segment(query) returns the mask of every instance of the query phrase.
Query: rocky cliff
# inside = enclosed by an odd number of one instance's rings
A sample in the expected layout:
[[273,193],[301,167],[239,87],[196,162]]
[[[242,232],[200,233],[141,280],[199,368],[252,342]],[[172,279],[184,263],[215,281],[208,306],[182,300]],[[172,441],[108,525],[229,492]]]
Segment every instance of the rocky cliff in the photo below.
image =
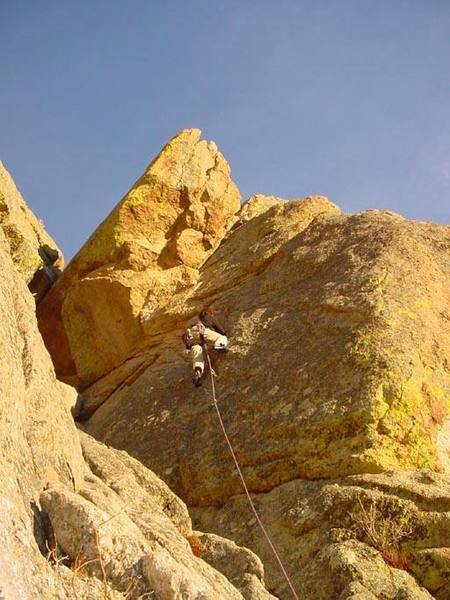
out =
[[[239,207],[239,194],[224,158],[213,143],[200,140],[199,130],[186,130],[174,137],[79,252],[38,308],[39,326],[61,380],[78,386],[80,415],[85,430],[99,440],[128,453],[156,473],[188,506],[196,527],[247,545],[263,558],[269,587],[281,600],[290,594],[242,497],[242,489],[210,403],[211,393],[207,380],[201,389],[192,387],[189,361],[183,358],[179,334],[203,307],[213,309],[225,324],[230,341],[228,354],[213,357],[219,406],[251,492],[281,554],[301,599],[450,599],[450,294],[450,229],[442,225],[411,221],[388,211],[370,211],[346,216],[327,198],[316,196],[288,201],[258,194]],[[199,536],[206,558],[215,538]],[[235,570],[228,571],[213,559],[234,583]]]
[[240,194],[230,177],[230,168],[214,143],[200,140],[200,130],[184,130],[167,145],[71,262],[40,310],[40,327],[46,343],[54,359],[58,378],[83,387],[96,381],[147,347],[151,335],[158,335],[168,327],[157,318],[157,314],[180,288],[191,286],[198,277],[198,268],[217,246],[239,207]]
[[262,562],[251,552],[217,535],[195,532],[185,504],[153,473],[123,451],[110,449],[76,428],[71,413],[76,401],[76,391],[55,378],[54,369],[37,327],[34,299],[26,284],[41,266],[38,251],[42,242],[54,244],[17,194],[10,178],[0,179],[3,219],[0,223],[0,344],[2,355],[0,366],[0,598],[7,600],[24,600],[186,598],[272,599],[264,586]]

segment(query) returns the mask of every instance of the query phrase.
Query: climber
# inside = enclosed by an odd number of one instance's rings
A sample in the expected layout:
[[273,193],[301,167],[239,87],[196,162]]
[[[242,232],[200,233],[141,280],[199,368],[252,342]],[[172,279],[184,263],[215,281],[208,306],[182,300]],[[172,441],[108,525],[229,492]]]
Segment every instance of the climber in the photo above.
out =
[[202,383],[202,378],[204,370],[204,346],[209,343],[215,351],[222,352],[227,351],[228,341],[225,331],[208,310],[202,310],[198,316],[198,322],[193,326],[187,328],[182,337],[186,350],[190,351],[193,368],[193,384],[199,387]]

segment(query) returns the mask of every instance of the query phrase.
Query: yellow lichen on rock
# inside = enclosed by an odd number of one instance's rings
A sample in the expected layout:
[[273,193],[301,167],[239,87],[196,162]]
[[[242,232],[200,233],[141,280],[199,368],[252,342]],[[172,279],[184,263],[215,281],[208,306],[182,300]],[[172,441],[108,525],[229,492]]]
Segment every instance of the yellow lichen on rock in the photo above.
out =
[[[147,270],[152,263],[163,268],[184,264],[182,254],[189,254],[189,248],[184,249],[183,238],[197,238],[203,251],[197,254],[195,261],[189,255],[188,266],[199,266],[213,247],[220,241],[237,209],[240,201],[239,191],[231,179],[229,167],[215,144],[200,139],[201,131],[196,128],[182,131],[170,141],[82,248],[69,266],[64,277],[73,279],[77,274],[81,275],[112,262],[127,265],[127,260],[134,248],[139,247],[142,253],[142,268]],[[138,268],[139,264],[133,263],[133,268]]]
[[[263,492],[298,477],[312,479],[362,473],[379,473],[389,469],[443,468],[437,438],[449,413],[447,399],[450,391],[448,297],[444,292],[450,278],[448,254],[445,244],[448,234],[445,226],[413,222],[379,211],[343,216],[337,207],[321,196],[288,202],[254,199],[242,208],[236,222],[219,247],[201,267],[199,279],[184,291],[168,298],[164,309],[142,305],[143,327],[152,336],[151,367],[130,384],[119,389],[94,413],[88,424],[89,430],[107,442],[127,449],[159,472],[190,505],[218,504],[240,491],[240,484],[228,462],[225,448],[217,449],[217,433],[212,416],[203,415],[199,426],[198,390],[191,388],[189,368],[180,356],[176,331],[202,306],[212,306],[225,321],[231,344],[227,357],[219,357],[217,393],[252,492]],[[126,417],[133,413],[133,436],[129,431]],[[413,306],[414,320],[401,311]],[[254,216],[247,218],[253,203],[257,204]],[[178,466],[167,476],[164,472],[174,464]],[[177,440],[168,449],[166,439]],[[177,418],[162,419],[164,413]]]

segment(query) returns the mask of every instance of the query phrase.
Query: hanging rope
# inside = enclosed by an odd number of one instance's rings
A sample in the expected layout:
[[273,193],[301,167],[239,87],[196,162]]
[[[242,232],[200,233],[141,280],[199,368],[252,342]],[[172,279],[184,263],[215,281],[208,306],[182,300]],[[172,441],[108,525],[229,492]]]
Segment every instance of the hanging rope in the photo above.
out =
[[214,378],[214,372],[212,368],[210,357],[208,351],[207,345],[205,343],[203,347],[206,356],[211,379],[211,383],[213,404],[216,410],[219,421],[226,441],[233,459],[247,497],[249,504],[258,524],[266,539],[289,587],[295,600],[300,600],[295,590],[287,572],[273,543],[260,518],[250,494],[243,474],[232,445],[226,431],[219,408],[216,397]]

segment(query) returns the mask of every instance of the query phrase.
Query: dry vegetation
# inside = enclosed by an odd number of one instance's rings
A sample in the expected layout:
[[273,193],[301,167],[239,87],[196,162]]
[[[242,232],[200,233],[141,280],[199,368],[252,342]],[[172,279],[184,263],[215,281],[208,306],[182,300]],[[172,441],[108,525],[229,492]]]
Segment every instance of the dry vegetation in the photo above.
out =
[[[100,600],[110,600],[111,596],[104,562],[99,543],[98,531],[96,529],[94,533],[97,551],[97,557],[86,560],[80,548],[73,560],[67,555],[63,555],[57,542],[56,538],[54,538],[50,547],[48,540],[46,541],[47,559],[53,566],[58,567],[62,565],[69,567],[72,572],[72,577],[71,582],[74,600],[77,598],[76,581],[77,578],[84,579],[94,576],[89,567],[95,565],[99,566],[101,573],[102,595]],[[123,575],[115,587],[119,589],[124,600],[149,600],[154,597],[154,591],[139,593],[139,589],[142,585],[142,578],[139,573],[132,571],[132,572],[123,565]]]
[[415,530],[415,515],[403,510],[398,506],[394,508],[384,498],[379,501],[372,500],[364,502],[359,496],[357,508],[350,514],[353,523],[352,530],[356,537],[365,541],[378,550],[387,564],[396,568],[407,569],[408,565],[408,557],[401,547],[402,542],[412,538]]

